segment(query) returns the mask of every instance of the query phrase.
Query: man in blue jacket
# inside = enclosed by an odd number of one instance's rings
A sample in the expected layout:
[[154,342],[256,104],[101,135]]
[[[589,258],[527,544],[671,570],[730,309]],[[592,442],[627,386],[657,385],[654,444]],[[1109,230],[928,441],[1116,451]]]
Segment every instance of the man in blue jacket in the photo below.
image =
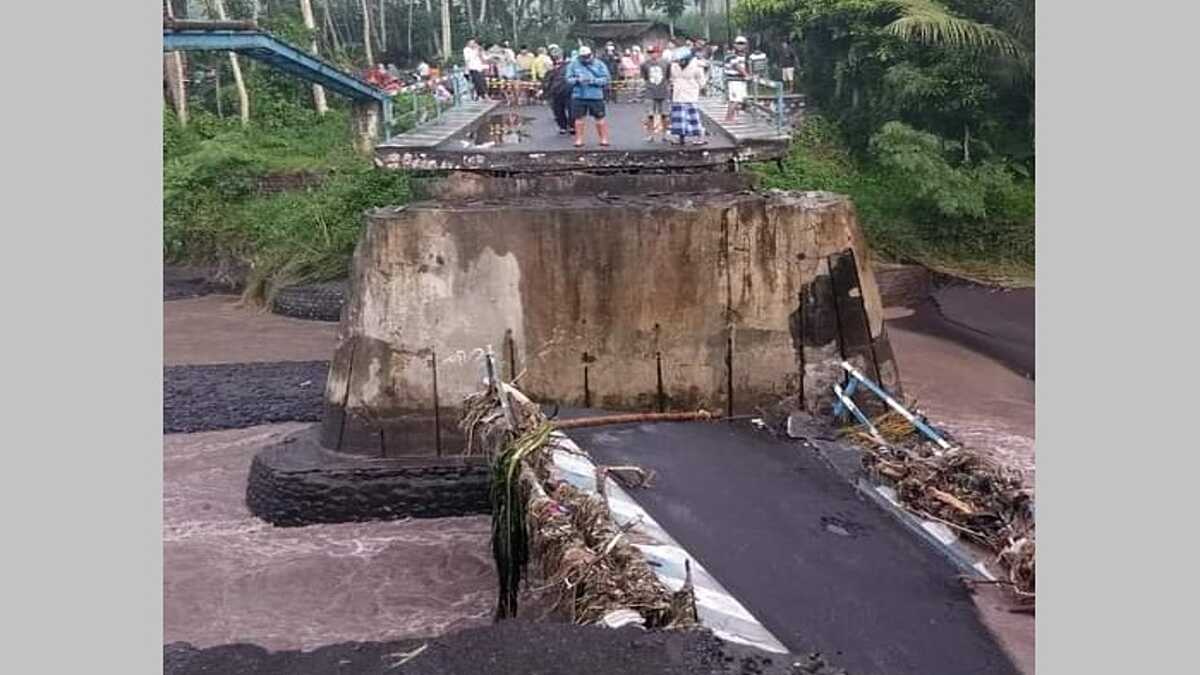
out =
[[575,129],[575,148],[584,146],[585,118],[589,115],[595,119],[600,146],[609,146],[609,140],[604,97],[604,91],[610,80],[610,73],[603,62],[593,58],[592,51],[588,46],[581,46],[578,55],[568,66],[565,75],[566,82],[572,86],[573,114]]

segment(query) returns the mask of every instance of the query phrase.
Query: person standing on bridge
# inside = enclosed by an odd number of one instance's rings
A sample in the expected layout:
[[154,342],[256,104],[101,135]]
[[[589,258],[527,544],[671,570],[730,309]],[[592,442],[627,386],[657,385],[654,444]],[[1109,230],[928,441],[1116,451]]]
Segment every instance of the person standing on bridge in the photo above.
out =
[[584,143],[586,117],[590,115],[596,120],[596,127],[600,146],[609,146],[609,138],[605,105],[605,91],[611,80],[609,69],[603,61],[593,58],[592,50],[587,46],[582,46],[576,59],[571,61],[566,70],[566,82],[572,87],[573,113],[575,129],[575,147],[582,147]]
[[485,75],[486,65],[484,61],[482,49],[477,40],[471,37],[463,50],[464,64],[473,85],[473,100],[479,100],[487,97],[487,87]]
[[546,47],[539,47],[537,53],[532,62],[530,68],[530,74],[532,79],[536,82],[544,80],[555,64],[549,55]]
[[549,51],[553,60],[553,64],[546,76],[544,84],[544,97],[548,99],[558,127],[560,136],[573,133],[573,124],[571,104],[572,87],[566,82],[565,73],[568,63],[558,45],[551,45]]
[[780,53],[781,79],[786,90],[790,93],[794,93],[795,89],[795,69],[798,61],[795,50],[790,37],[784,39]]
[[670,78],[672,90],[671,121],[671,134],[679,137],[679,145],[684,145],[689,137],[695,138],[692,144],[701,145],[707,142],[703,137],[703,130],[698,105],[701,90],[705,83],[704,70],[698,61],[689,53],[683,52],[678,60],[672,65]]
[[645,91],[647,110],[646,126],[647,134],[646,142],[653,142],[657,135],[666,141],[667,116],[666,101],[670,95],[670,65],[662,58],[658,45],[651,45],[649,49],[649,57],[641,66],[641,76],[645,83]]
[[728,104],[725,121],[731,123],[736,121],[737,113],[742,106],[747,97],[747,81],[749,77],[749,67],[747,58],[748,42],[744,36],[738,36],[734,42],[733,52],[726,58],[724,66],[724,79],[728,100]]

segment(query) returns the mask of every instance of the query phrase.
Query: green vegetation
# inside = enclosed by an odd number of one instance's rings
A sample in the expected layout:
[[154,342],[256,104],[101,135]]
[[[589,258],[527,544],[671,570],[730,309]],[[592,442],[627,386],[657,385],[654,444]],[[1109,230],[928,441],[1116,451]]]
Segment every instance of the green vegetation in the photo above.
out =
[[[815,111],[797,132],[790,155],[779,164],[757,167],[770,188],[839,191],[852,196],[874,250],[888,259],[913,261],[979,278],[1022,283],[1032,280],[1034,260],[1033,0],[738,0],[733,16],[737,31],[753,37],[777,63],[784,37],[792,38],[799,87]],[[164,112],[164,255],[170,263],[215,263],[249,270],[248,294],[261,299],[280,284],[342,277],[361,228],[363,210],[410,200],[409,182],[403,173],[377,171],[352,149],[345,101],[331,94],[326,116],[315,114],[309,85],[242,58],[251,120],[245,128],[237,121],[238,101],[227,55],[195,53],[187,58],[189,125],[183,130],[170,110]],[[316,32],[304,28],[295,5],[263,4],[262,25],[298,45],[316,35],[322,54],[347,68],[362,67],[361,2],[339,0],[325,4],[334,20],[319,14]],[[441,15],[416,5],[414,14],[390,10],[385,38],[375,25],[377,59],[409,63],[437,52]],[[595,4],[587,0],[566,0],[560,14],[541,18],[521,16],[521,43],[560,37]],[[459,4],[453,17],[455,55],[468,33],[501,40],[512,28],[510,4],[500,3],[485,23],[464,14]],[[324,183],[305,192],[258,194],[257,185],[263,175],[323,172]],[[231,18],[250,17],[251,3],[229,2]],[[685,12],[679,24],[700,33],[700,16]],[[713,38],[723,40],[724,17],[713,12]],[[656,7],[677,9],[690,3],[657,0]]]
[[[254,124],[244,129],[235,120],[219,121],[196,113],[186,130],[180,129],[170,112],[164,114],[164,253],[169,262],[216,263],[249,268],[248,294],[263,298],[275,284],[342,277],[362,224],[361,213],[368,208],[406,203],[410,196],[407,178],[398,172],[375,171],[368,160],[353,154],[345,112],[332,110],[325,116],[280,129],[265,129]],[[325,172],[323,184],[304,192],[257,194],[258,180],[265,175],[300,171]]]
[[[242,60],[252,98],[252,122],[243,128],[235,116],[215,117],[215,91],[206,102],[200,90],[193,95],[189,125],[181,129],[173,112],[163,109],[163,179],[164,257],[170,263],[211,264],[248,270],[247,296],[260,301],[281,284],[344,277],[347,263],[362,226],[362,212],[373,207],[406,203],[411,198],[406,175],[375,170],[369,159],[354,153],[347,110],[331,96],[331,109],[322,117],[312,111],[307,86]],[[259,195],[258,184],[263,176],[304,172],[325,174],[320,185],[304,191]],[[236,96],[224,89],[221,96],[234,108]],[[208,55],[217,66],[217,55]]]
[[779,188],[832,190],[852,195],[874,249],[890,259],[909,260],[982,278],[1027,284],[1033,277],[1034,257],[1033,0],[741,0],[734,15],[740,25],[769,37],[766,42],[776,45],[791,37],[799,63],[797,78],[811,109],[818,110],[797,133],[791,154],[780,166],[761,167],[768,185]]
[[888,123],[871,139],[869,155],[860,159],[850,151],[837,125],[819,116],[809,116],[795,135],[790,153],[781,163],[757,166],[765,187],[781,189],[826,190],[850,195],[873,250],[886,259],[919,262],[930,267],[992,282],[1020,285],[1032,282],[1034,261],[1034,183],[1000,161],[988,161],[969,166],[954,163],[939,138],[897,122]]

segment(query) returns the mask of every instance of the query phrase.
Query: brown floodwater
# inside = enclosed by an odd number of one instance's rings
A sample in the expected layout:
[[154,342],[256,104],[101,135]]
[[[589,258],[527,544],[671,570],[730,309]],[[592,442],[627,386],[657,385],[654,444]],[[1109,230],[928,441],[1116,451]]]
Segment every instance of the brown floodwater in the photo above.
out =
[[514,113],[499,113],[489,115],[482,121],[470,135],[471,142],[477,146],[505,146],[522,144],[531,139],[532,135],[530,124],[534,118]]
[[243,504],[246,478],[252,457],[260,447],[305,424],[291,423],[213,432],[164,436],[163,512],[164,642],[187,641],[199,647],[247,641],[271,649],[306,649],[342,641],[378,641],[438,635],[462,628],[490,624],[497,589],[490,551],[490,518],[486,516],[276,528],[252,516]]

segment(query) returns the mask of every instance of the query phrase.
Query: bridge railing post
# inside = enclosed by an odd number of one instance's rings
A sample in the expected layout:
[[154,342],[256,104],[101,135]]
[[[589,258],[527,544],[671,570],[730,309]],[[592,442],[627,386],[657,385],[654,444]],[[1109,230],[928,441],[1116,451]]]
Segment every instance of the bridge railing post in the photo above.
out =
[[783,87],[781,82],[776,89],[776,133],[783,134],[785,110],[784,106]]

